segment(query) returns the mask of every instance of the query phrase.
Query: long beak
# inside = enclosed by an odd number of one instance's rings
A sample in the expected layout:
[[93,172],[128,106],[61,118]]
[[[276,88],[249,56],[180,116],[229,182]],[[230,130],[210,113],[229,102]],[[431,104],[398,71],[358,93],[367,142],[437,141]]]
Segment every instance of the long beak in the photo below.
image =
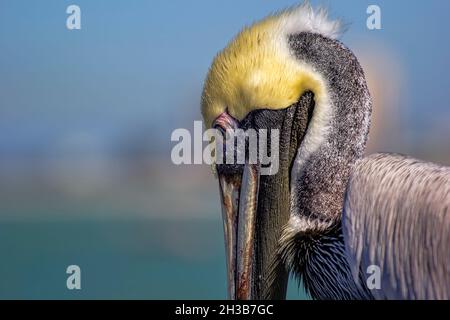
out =
[[249,164],[245,164],[242,177],[238,174],[231,176],[219,175],[220,186],[225,239],[227,264],[228,295],[230,299],[247,300],[255,298],[252,289],[254,272],[253,268],[254,262],[254,252],[256,221],[256,216],[258,200],[258,194],[260,171],[259,165]]
[[[297,104],[284,110],[281,114],[277,113],[269,123],[257,121],[257,117],[266,118],[264,114],[256,115],[248,121],[240,123],[225,111],[213,122],[213,127],[220,129],[219,142],[217,150],[223,151],[224,147],[221,141],[228,129],[256,129],[262,126],[267,129],[277,129],[280,133],[278,145],[279,169],[277,173],[272,175],[265,175],[259,164],[245,163],[243,171],[241,166],[220,167],[226,162],[219,163],[216,167],[220,184],[227,264],[228,296],[232,299],[285,299],[289,275],[281,260],[278,252],[280,239],[283,228],[288,222],[290,215],[290,170],[298,149],[307,131],[309,121],[312,116],[315,104],[313,92],[304,93]],[[224,152],[218,158],[223,158]],[[268,138],[268,143],[273,141]]]

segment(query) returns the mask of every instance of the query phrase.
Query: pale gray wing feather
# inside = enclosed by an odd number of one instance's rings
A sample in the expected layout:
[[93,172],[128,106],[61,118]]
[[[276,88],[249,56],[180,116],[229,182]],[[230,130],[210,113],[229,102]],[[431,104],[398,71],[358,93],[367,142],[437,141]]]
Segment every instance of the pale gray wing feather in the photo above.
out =
[[450,299],[450,168],[398,155],[388,154],[376,154],[365,158],[357,163],[349,181],[344,205],[343,228],[347,256],[354,275],[358,275],[360,270],[370,278],[370,273],[366,273],[369,266],[374,265],[381,269],[381,288],[370,290],[374,297],[381,299]]

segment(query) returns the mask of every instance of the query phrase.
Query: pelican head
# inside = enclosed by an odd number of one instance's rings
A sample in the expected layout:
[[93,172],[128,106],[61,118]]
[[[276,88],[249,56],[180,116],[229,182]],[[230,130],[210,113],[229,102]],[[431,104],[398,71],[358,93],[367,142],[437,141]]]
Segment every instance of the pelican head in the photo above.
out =
[[[307,290],[314,296],[326,297],[340,285],[344,287],[340,292],[345,295],[354,285],[347,269],[342,271],[328,260],[342,259],[339,230],[345,186],[352,166],[363,155],[370,121],[371,101],[363,72],[353,53],[337,40],[341,30],[341,22],[328,19],[326,11],[322,9],[315,10],[307,3],[272,15],[242,30],[214,59],[204,84],[201,109],[206,128],[219,128],[224,132],[230,129],[278,130],[278,139],[273,141],[271,135],[257,135],[268,145],[277,143],[278,169],[270,174],[262,174],[262,163],[227,164],[215,164],[220,187],[226,248],[229,297],[235,299],[283,299],[286,295],[289,268],[304,280]],[[336,284],[334,279],[339,279],[340,284]]]

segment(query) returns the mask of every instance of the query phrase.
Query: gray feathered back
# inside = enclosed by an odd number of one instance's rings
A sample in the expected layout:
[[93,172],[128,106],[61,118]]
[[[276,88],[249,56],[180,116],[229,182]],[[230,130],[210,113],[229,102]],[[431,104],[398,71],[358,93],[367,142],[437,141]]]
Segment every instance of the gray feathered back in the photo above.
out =
[[375,154],[362,160],[356,165],[349,182],[344,206],[343,229],[347,254],[353,274],[357,274],[360,269],[365,273],[369,265],[378,265],[381,270],[381,290],[372,290],[373,297],[392,299],[450,299],[450,168],[397,155]]

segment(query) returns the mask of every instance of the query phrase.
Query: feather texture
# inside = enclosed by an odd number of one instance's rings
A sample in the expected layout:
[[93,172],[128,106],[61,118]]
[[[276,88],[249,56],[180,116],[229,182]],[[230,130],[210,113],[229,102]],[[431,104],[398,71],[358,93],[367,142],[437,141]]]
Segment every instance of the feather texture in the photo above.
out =
[[365,158],[357,164],[351,176],[346,194],[342,224],[348,259],[356,282],[360,270],[366,271],[370,265],[377,265],[381,271],[381,290],[371,290],[373,297],[381,299],[450,299],[450,168],[398,155],[376,154]]

